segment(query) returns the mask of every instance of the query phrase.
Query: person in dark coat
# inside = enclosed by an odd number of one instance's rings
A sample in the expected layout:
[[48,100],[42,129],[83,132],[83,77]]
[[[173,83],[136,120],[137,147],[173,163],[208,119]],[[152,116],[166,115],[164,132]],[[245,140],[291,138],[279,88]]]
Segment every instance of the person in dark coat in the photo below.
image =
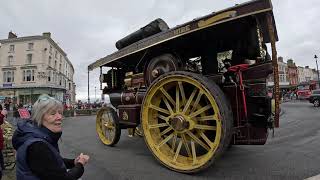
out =
[[63,107],[61,103],[55,99],[47,95],[41,95],[33,107],[31,120],[18,121],[17,128],[13,136],[12,143],[17,152],[16,161],[16,174],[17,180],[75,180],[80,178],[84,172],[84,165],[89,161],[89,156],[81,153],[76,159],[66,159],[61,156],[58,145],[58,141],[62,134],[62,115]]
[[[2,151],[4,148],[4,142],[3,131],[1,127],[0,130],[0,163],[1,171],[0,180],[2,176],[2,170],[4,170],[5,169],[4,164],[4,160]],[[0,106],[0,124],[1,126],[4,122],[5,116],[7,115],[7,111],[4,111],[1,105]]]

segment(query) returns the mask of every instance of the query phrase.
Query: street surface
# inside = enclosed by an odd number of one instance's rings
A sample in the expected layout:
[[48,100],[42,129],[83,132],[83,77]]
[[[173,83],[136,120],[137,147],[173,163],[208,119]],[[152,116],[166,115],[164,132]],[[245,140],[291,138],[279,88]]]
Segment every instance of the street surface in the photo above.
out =
[[320,108],[315,108],[311,103],[297,101],[283,103],[281,106],[284,113],[281,117],[280,124],[281,127],[275,130],[273,138],[270,130],[269,139],[266,145],[260,146],[234,146],[224,154],[224,156],[212,166],[203,172],[192,175],[188,175],[174,172],[166,168],[159,163],[148,150],[142,137],[135,137],[131,138],[127,136],[127,131],[123,130],[119,143],[114,147],[109,147],[102,144],[98,138],[95,129],[95,116],[84,116],[65,119],[62,139],[60,147],[61,153],[66,157],[72,157],[77,155],[82,152],[91,156],[89,163],[85,168],[85,173],[82,180],[102,180],[106,179],[110,180],[114,179],[127,180],[168,180],[228,179],[245,180],[252,179],[257,180],[272,179],[287,180],[303,179],[320,174]]

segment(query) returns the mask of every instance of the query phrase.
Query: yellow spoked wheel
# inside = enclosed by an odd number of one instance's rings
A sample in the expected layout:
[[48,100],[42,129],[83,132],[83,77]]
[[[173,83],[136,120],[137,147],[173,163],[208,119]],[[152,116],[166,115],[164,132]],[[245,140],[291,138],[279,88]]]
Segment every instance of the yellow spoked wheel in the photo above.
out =
[[96,119],[96,130],[100,139],[105,145],[112,146],[116,144],[119,140],[120,139],[121,131],[115,110],[109,107],[105,108],[103,108],[98,111]]
[[143,101],[141,122],[144,134],[144,138],[149,149],[158,160],[167,167],[178,172],[191,173],[204,169],[210,165],[214,160],[222,154],[230,142],[232,125],[232,114],[227,101],[223,93],[215,83],[207,78],[193,73],[176,71],[162,76],[155,81],[149,88]]

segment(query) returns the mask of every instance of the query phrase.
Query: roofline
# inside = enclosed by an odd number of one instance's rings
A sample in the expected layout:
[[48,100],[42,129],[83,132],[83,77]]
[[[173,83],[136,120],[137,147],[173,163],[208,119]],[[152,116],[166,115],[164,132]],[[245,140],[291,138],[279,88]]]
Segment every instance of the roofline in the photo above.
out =
[[68,58],[67,55],[59,46],[51,37],[41,36],[42,35],[37,35],[35,36],[29,36],[21,37],[6,39],[1,39],[0,42],[1,44],[5,44],[17,42],[29,41],[36,40],[43,40],[47,39],[49,43],[50,43],[64,55],[66,60],[68,61],[71,66],[74,73],[74,68],[72,63],[71,62]]

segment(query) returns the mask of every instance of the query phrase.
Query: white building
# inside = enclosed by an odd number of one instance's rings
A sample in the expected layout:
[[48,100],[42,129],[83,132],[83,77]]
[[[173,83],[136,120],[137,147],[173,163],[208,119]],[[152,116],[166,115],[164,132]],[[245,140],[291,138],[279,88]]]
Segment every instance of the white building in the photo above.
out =
[[313,78],[313,74],[312,69],[309,68],[309,66],[305,66],[304,70],[304,74],[305,80],[306,82],[310,82]]
[[75,84],[73,81],[74,69],[72,64],[68,58],[66,53],[52,40],[51,33],[43,33],[43,35],[22,37],[18,37],[10,31],[9,34],[8,39],[4,39],[0,40],[0,85],[0,97],[9,99],[14,102],[23,104],[34,103],[40,94],[48,94],[63,102],[69,104],[75,102]]
[[301,83],[306,82],[305,73],[304,68],[299,66],[298,69],[298,80],[299,82],[297,83]]
[[[287,70],[288,68],[287,63],[284,62],[282,57],[278,57],[278,66],[279,78],[279,82],[280,88],[288,88],[290,84],[289,80],[287,76]],[[271,75],[270,75],[267,81],[267,86],[273,86],[274,84],[273,78],[273,74]]]

